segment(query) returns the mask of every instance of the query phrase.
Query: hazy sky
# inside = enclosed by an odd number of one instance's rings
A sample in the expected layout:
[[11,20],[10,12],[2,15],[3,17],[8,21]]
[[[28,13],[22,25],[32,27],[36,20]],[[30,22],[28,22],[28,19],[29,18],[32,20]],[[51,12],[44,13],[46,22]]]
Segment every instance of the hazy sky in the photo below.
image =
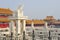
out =
[[54,16],[55,18],[60,19],[60,0],[0,0],[0,8],[9,8],[13,10],[16,10],[17,8],[20,4],[24,4],[24,15],[25,15],[32,19],[41,19],[46,18],[44,17],[51,15],[49,16]]

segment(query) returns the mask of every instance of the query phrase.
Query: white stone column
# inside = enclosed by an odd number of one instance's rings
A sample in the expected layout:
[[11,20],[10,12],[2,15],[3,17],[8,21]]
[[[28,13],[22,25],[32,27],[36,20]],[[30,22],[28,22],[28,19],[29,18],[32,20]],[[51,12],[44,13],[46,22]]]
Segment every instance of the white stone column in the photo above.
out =
[[20,31],[21,30],[20,21],[19,19],[16,19],[16,40],[19,40],[19,35],[17,34],[21,34]]
[[45,26],[48,30],[48,24],[49,23],[45,22]]
[[34,23],[32,21],[31,26],[34,31]]
[[9,24],[10,32],[14,32],[14,23],[12,19]]
[[[14,27],[15,25],[13,20],[11,20],[9,24],[9,29],[10,27],[9,31],[10,29],[10,36],[14,36],[15,36],[15,32]],[[11,35],[11,34],[12,34],[13,35]]]
[[21,27],[20,23],[21,23],[19,19],[16,19],[16,34],[20,34],[21,30],[20,32],[21,29]]
[[26,30],[25,26],[26,28],[26,23],[24,19],[23,20],[23,37],[22,35],[23,39],[24,40],[26,39],[25,35],[26,37]]
[[26,25],[26,20],[23,20],[23,31],[26,31],[26,27],[25,29]]

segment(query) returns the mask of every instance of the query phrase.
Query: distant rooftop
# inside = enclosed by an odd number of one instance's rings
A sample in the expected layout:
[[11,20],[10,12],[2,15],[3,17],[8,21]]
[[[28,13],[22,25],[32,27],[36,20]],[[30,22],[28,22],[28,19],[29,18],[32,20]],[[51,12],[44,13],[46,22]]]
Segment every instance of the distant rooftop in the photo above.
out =
[[43,20],[57,20],[52,16],[45,16],[47,17]]

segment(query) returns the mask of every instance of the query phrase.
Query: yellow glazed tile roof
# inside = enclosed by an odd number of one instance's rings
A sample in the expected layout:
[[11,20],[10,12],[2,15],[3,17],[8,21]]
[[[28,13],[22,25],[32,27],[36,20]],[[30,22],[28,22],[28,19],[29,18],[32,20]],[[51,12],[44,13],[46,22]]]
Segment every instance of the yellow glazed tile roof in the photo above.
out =
[[0,14],[12,14],[14,12],[8,8],[9,9],[4,8],[0,8]]
[[46,23],[42,20],[33,20],[33,23],[36,24],[43,24]]
[[31,24],[32,22],[32,20],[26,20],[26,24]]
[[42,20],[26,20],[26,24],[31,24],[33,22],[35,24],[42,24],[46,23]]

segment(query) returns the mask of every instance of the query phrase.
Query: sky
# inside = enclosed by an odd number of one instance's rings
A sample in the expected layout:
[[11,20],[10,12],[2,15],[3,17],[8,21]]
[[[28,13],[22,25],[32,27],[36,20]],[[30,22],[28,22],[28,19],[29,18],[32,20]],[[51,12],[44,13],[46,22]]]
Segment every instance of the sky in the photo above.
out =
[[24,10],[24,14],[26,17],[27,15],[29,19],[43,19],[47,16],[53,16],[57,19],[60,19],[60,0],[0,0],[0,8],[10,8],[11,10],[15,10],[19,7],[18,6],[22,4],[23,6],[24,4],[24,9],[23,12]]

